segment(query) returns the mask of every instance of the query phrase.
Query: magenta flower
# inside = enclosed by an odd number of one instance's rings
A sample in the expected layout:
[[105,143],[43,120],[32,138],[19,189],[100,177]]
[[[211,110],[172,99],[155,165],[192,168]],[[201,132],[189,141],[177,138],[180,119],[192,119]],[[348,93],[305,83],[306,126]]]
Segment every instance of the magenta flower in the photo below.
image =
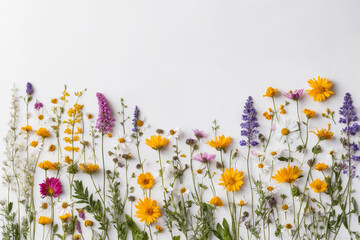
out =
[[96,125],[96,127],[99,131],[100,133],[104,134],[111,133],[114,125],[114,118],[112,118],[112,112],[110,108],[104,95],[98,92],[96,95],[98,100],[99,108],[99,113]]
[[304,91],[304,89],[298,89],[294,91],[290,90],[288,93],[284,93],[284,97],[285,96],[290,99],[293,100],[298,100],[300,98]]
[[43,198],[47,196],[53,197],[57,197],[58,195],[62,193],[62,185],[59,179],[57,178],[51,177],[53,178],[46,178],[43,183],[39,184],[40,185],[40,189],[41,197]]
[[197,139],[205,138],[209,135],[204,132],[198,129],[193,129],[194,135],[195,135]]
[[204,163],[212,161],[214,158],[215,160],[216,155],[214,154],[209,154],[205,152],[206,153],[199,153],[194,156],[193,159],[198,161],[202,163]]
[[43,108],[43,103],[36,101],[34,105],[34,108],[37,110],[41,110],[39,109]]

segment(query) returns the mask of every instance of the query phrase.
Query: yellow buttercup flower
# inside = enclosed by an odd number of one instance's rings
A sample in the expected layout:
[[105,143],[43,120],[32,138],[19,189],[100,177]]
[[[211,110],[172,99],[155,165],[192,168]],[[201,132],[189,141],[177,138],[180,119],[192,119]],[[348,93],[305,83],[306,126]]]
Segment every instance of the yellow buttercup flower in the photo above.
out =
[[224,150],[231,142],[231,137],[226,137],[223,135],[218,137],[216,136],[215,135],[215,140],[208,141],[207,144],[212,147],[219,151],[222,150]]
[[265,94],[264,93],[263,97],[272,97],[276,95],[277,93],[277,89],[271,88],[273,87],[268,87]]
[[86,220],[84,223],[85,227],[92,227],[93,225],[93,221],[89,220]]
[[80,240],[81,239],[81,235],[75,234],[77,235],[73,235],[72,239],[75,240]]
[[44,138],[49,137],[51,136],[49,131],[45,128],[44,127],[40,127],[37,131],[36,133],[37,135],[42,137]]
[[318,193],[323,192],[327,190],[327,184],[326,182],[321,180],[317,178],[318,179],[315,179],[311,184],[310,182],[310,187],[315,191],[313,192]]
[[53,104],[57,104],[58,101],[57,98],[53,98],[52,100],[51,98],[51,103]]
[[136,209],[138,209],[136,212],[135,216],[140,219],[140,222],[145,221],[146,224],[150,224],[156,222],[157,220],[161,215],[160,209],[158,205],[157,207],[157,202],[156,200],[152,200],[149,198],[145,198],[144,200],[140,199],[139,198],[138,205],[135,205]]
[[332,138],[333,134],[334,133],[330,131],[330,124],[328,125],[328,129],[322,128],[320,130],[316,128],[316,131],[318,132],[310,131],[311,132],[317,135],[317,136],[320,141],[325,140],[330,140]]
[[153,186],[155,181],[152,175],[148,172],[146,174],[142,173],[138,176],[137,181],[137,182],[143,190],[144,189],[151,189]]
[[151,139],[147,139],[145,140],[146,142],[144,143],[155,150],[159,150],[161,149],[169,143],[169,139],[165,138],[166,137],[161,137],[161,135],[154,135],[149,138]]
[[239,191],[244,182],[242,181],[244,173],[243,172],[233,168],[229,169],[227,168],[223,173],[221,176],[219,185],[221,185],[225,186],[226,190],[229,191]]
[[30,144],[30,146],[34,147],[34,148],[38,146],[38,141],[31,141]]
[[309,109],[304,109],[303,112],[306,116],[308,119],[313,118],[315,116],[316,112]]
[[56,146],[53,144],[51,145],[50,145],[48,150],[51,152],[55,151],[56,150]]
[[27,125],[23,127],[21,127],[21,130],[28,132],[31,132],[32,130],[32,126],[28,125]]
[[303,170],[299,170],[297,166],[292,166],[292,168],[289,164],[288,166],[278,170],[275,175],[271,177],[280,183],[286,182],[289,183],[293,183],[300,175],[302,171]]
[[316,101],[320,102],[326,99],[335,93],[329,90],[332,86],[332,83],[326,78],[321,78],[319,75],[317,80],[314,78],[309,80],[308,82],[309,84],[312,89],[308,90],[305,91],[307,91],[309,96],[313,97],[314,101]]
[[240,207],[241,205],[241,207],[246,205],[248,203],[244,200],[240,200],[238,204]]
[[212,198],[211,199],[209,202],[210,204],[215,206],[220,207],[224,206],[224,204],[220,198],[216,196]]
[[56,170],[57,167],[58,166],[50,161],[46,161],[48,160],[44,161],[43,161],[38,164],[38,167],[42,168],[40,169],[49,170]]
[[51,219],[49,217],[41,216],[40,216],[38,220],[38,223],[43,225],[47,225],[51,223]]
[[87,164],[83,163],[79,164],[80,171],[81,170],[86,173],[91,174],[95,173],[99,168],[100,167],[96,164],[88,163],[89,164]]
[[324,163],[319,163],[317,164],[316,164],[314,168],[319,171],[323,171],[327,169],[328,167],[329,166]]
[[158,233],[162,233],[163,232],[163,228],[158,225],[156,225],[155,228],[156,229]]
[[60,218],[62,222],[65,222],[72,217],[72,215],[68,213],[60,216],[59,215],[59,220]]

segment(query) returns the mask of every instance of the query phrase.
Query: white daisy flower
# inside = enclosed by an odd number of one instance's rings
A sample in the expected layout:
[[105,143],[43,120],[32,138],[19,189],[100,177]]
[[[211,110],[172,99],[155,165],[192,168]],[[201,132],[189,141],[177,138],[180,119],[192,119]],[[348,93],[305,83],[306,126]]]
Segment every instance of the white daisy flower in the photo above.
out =
[[190,187],[187,185],[180,185],[182,186],[177,186],[175,190],[175,192],[179,197],[183,196],[185,198],[189,195],[191,191],[190,192]]
[[244,195],[240,200],[239,199],[238,205],[241,207],[245,206],[248,202],[248,201]]
[[274,160],[278,160],[278,158],[282,156],[283,150],[280,148],[275,148],[271,149],[271,150],[267,152],[267,158],[270,159]]
[[298,126],[296,122],[291,120],[292,119],[281,119],[275,131],[274,138],[278,141],[282,143],[289,142],[287,143],[292,143],[298,136],[297,132],[298,128]]
[[281,206],[281,209],[285,212],[283,213],[287,213],[291,211],[292,204],[290,202],[284,201]]
[[271,164],[263,157],[258,157],[257,160],[257,166],[256,166],[261,175],[266,174],[270,171],[271,167]]
[[170,129],[168,133],[166,135],[168,138],[173,139],[177,139],[179,138],[181,133],[180,131],[180,127],[175,127],[177,128]]
[[263,189],[263,191],[269,194],[275,194],[279,189],[280,191],[280,189],[279,185],[275,183],[270,181],[271,182],[265,182]]
[[126,134],[127,135],[122,135],[124,134],[118,136],[120,137],[117,137],[118,145],[118,149],[123,153],[128,152],[130,144],[132,141],[132,140],[131,136]]
[[286,231],[290,234],[293,229],[295,229],[293,224],[289,223],[286,223],[281,231],[282,232]]
[[29,145],[30,149],[32,149],[36,152],[40,152],[42,150],[43,144],[43,143],[40,138],[36,137],[31,137],[33,138],[29,139]]
[[46,215],[50,214],[51,207],[51,203],[49,199],[50,198],[44,198],[46,199],[41,199],[40,204],[39,202],[39,207],[38,214],[44,216],[48,216]]
[[64,198],[66,199],[60,199],[56,204],[57,210],[58,210],[60,215],[71,214],[72,212],[72,207],[74,203],[72,200],[68,199]]

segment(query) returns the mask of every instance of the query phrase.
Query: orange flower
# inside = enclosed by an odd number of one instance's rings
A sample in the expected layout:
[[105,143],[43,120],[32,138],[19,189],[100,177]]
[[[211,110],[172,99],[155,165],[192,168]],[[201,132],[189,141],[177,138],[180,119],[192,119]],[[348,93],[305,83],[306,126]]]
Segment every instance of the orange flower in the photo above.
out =
[[161,149],[169,143],[169,139],[165,138],[166,137],[161,137],[161,135],[154,135],[149,138],[151,139],[147,139],[145,140],[146,142],[144,143],[155,150],[159,150]]
[[226,137],[223,135],[218,137],[216,136],[215,135],[215,140],[208,141],[207,144],[212,147],[219,151],[222,150],[224,150],[231,142],[231,137]]

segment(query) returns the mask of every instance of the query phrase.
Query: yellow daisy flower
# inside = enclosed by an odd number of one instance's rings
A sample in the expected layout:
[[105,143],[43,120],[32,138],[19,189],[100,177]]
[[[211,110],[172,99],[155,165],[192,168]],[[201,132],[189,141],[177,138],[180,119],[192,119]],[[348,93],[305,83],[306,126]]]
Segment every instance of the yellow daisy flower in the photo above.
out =
[[43,161],[38,164],[38,168],[39,167],[44,170],[56,170],[57,167],[58,166],[50,161],[46,161],[48,160],[44,161]]
[[135,216],[140,219],[140,222],[145,221],[146,224],[150,224],[156,222],[157,220],[161,215],[160,209],[158,205],[157,207],[157,202],[156,200],[152,200],[149,198],[145,198],[144,200],[140,199],[139,198],[138,205],[135,205],[136,209],[138,209],[136,212]]
[[145,140],[146,142],[144,143],[155,150],[159,150],[161,149],[169,143],[169,139],[165,138],[166,137],[161,137],[161,135],[154,135],[149,138],[151,139],[147,139]]
[[163,232],[163,228],[158,225],[156,225],[155,228],[156,229],[158,233],[162,233]]
[[309,109],[304,109],[303,112],[306,116],[308,119],[313,118],[315,116],[316,112]]
[[72,215],[68,213],[60,216],[59,215],[59,220],[60,218],[62,222],[65,222],[72,217]]
[[45,128],[44,127],[40,127],[37,131],[36,133],[37,135],[42,137],[44,138],[49,137],[51,136],[49,131]]
[[316,128],[316,131],[318,132],[310,131],[311,132],[317,135],[317,136],[320,141],[325,140],[330,140],[332,138],[333,134],[334,133],[330,131],[330,124],[328,125],[328,129],[322,128],[320,130]]
[[244,173],[243,172],[233,168],[229,169],[227,168],[223,173],[221,176],[219,185],[221,185],[225,186],[226,190],[229,191],[239,191],[244,182],[242,181]]
[[222,150],[224,150],[231,142],[231,137],[226,137],[223,135],[218,137],[216,136],[215,135],[215,140],[208,141],[207,144],[212,147],[219,151]]
[[268,87],[265,94],[264,93],[263,97],[272,97],[276,95],[277,93],[277,89],[271,88],[273,87]]
[[96,164],[88,163],[89,164],[87,164],[83,163],[79,164],[80,171],[81,170],[86,173],[91,174],[95,173],[99,168],[100,167]]
[[319,75],[317,80],[314,78],[309,80],[308,82],[309,84],[312,89],[308,90],[305,91],[307,91],[309,96],[313,97],[314,101],[316,101],[320,102],[326,99],[335,93],[329,90],[332,86],[332,83],[326,78],[321,78]]
[[288,166],[278,170],[275,175],[271,177],[280,183],[285,183],[283,182],[291,183],[295,182],[295,181],[300,175],[302,171],[303,170],[299,170],[297,166],[295,166],[291,167],[289,164]]
[[41,216],[40,216],[38,220],[38,223],[44,225],[50,224],[51,223],[51,219],[49,217]]
[[93,225],[93,221],[89,220],[86,220],[84,223],[85,227],[92,227]]
[[323,192],[327,190],[327,186],[328,184],[324,181],[321,180],[317,178],[318,179],[314,180],[311,184],[310,182],[310,187],[315,191],[313,192],[318,193]]
[[210,204],[215,206],[220,207],[224,206],[224,204],[220,198],[216,196],[212,198],[211,199],[209,202]]
[[316,164],[314,168],[319,171],[323,171],[327,169],[328,167],[329,166],[324,163],[319,163],[317,164]]
[[143,190],[144,189],[151,189],[153,186],[155,181],[152,175],[148,172],[144,174],[144,173],[139,174],[138,179],[137,177],[137,182]]

